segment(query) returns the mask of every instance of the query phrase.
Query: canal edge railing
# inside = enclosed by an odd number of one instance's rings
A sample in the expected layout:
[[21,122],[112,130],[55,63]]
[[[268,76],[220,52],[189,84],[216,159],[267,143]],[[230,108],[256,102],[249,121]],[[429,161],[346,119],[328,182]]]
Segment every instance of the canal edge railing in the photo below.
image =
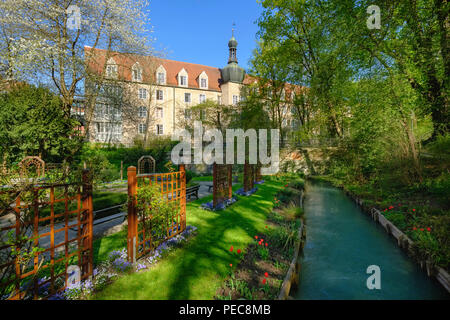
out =
[[[401,249],[405,251],[410,255],[412,246],[414,245],[414,242],[391,222],[387,219],[383,215],[379,210],[373,207],[368,207],[364,205],[363,201],[351,192],[342,187],[341,187],[344,191],[362,210],[370,215],[374,221],[378,222],[384,229],[388,234],[392,236],[397,240],[397,244]],[[428,261],[414,259],[421,267],[421,268],[426,270],[428,276],[430,277],[434,276],[439,283],[450,293],[450,276],[443,268],[434,266]]]
[[[292,286],[299,286],[299,280],[300,264],[298,260],[299,255],[304,246],[306,235],[306,230],[304,226],[304,221],[305,220],[301,219],[301,224],[299,228],[298,235],[298,240],[295,246],[294,254],[283,282],[277,299],[280,300],[284,300],[293,299],[289,296]],[[300,196],[300,205],[303,209],[304,192],[303,189]]]

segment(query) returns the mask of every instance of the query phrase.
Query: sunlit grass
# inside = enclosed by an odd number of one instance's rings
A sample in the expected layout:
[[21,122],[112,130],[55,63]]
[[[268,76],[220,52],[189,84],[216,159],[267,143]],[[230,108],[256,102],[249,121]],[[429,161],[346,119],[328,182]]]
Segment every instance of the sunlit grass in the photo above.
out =
[[[241,197],[239,201],[225,210],[217,212],[212,212],[200,209],[200,204],[211,200],[211,196],[187,204],[187,224],[198,227],[198,234],[183,247],[174,250],[166,257],[148,271],[123,276],[104,290],[96,295],[93,299],[212,299],[228,273],[230,262],[234,265],[238,262],[237,257],[229,252],[230,247],[245,249],[256,234],[264,230],[267,213],[272,210],[272,201],[274,194],[282,188],[283,182],[268,181],[264,184],[258,186],[259,191],[250,197]],[[99,256],[103,256],[108,251],[103,249],[103,243],[99,250]],[[233,189],[240,187],[236,185]]]

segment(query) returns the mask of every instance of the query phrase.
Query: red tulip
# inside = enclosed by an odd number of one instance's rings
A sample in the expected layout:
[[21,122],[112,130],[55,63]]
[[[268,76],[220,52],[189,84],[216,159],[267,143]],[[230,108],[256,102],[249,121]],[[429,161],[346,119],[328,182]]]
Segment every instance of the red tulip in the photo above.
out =
[[267,277],[269,276],[267,271],[266,273],[265,271],[264,276]]
[[417,210],[413,209],[411,210],[414,212]]
[[233,250],[233,246],[231,246],[229,250],[231,253]]
[[258,239],[258,236],[255,236],[255,239]]
[[266,284],[266,280],[265,277],[262,281],[263,285]]
[[430,226],[429,228],[428,226],[427,231],[430,232],[431,230]]
[[266,248],[268,245],[268,243],[265,243]]
[[240,248],[239,250],[238,248],[237,253],[240,254],[241,252]]
[[423,227],[422,229],[421,227],[420,231],[424,231]]
[[417,228],[415,227],[413,227],[413,230],[417,230]]
[[230,268],[231,267],[234,265],[230,264]]

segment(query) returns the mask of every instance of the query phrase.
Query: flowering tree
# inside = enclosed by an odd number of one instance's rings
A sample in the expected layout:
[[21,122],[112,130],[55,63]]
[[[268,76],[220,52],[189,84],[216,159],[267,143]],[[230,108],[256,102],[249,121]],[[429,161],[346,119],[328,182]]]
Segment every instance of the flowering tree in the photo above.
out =
[[[98,73],[98,70],[106,71],[106,62],[113,51],[120,51],[135,54],[148,54],[151,50],[151,38],[142,36],[149,30],[145,28],[148,22],[147,0],[5,0],[0,3],[0,75],[8,80],[19,79],[34,82],[44,82],[50,84],[61,96],[66,117],[70,116],[71,108],[77,95],[84,95],[85,109],[92,110],[105,80],[105,72]],[[89,66],[95,61],[96,50],[84,51],[88,44],[92,49],[105,48],[107,59],[93,71]],[[86,135],[92,117],[92,113],[86,115]],[[90,84],[90,88],[84,92],[83,85]]]

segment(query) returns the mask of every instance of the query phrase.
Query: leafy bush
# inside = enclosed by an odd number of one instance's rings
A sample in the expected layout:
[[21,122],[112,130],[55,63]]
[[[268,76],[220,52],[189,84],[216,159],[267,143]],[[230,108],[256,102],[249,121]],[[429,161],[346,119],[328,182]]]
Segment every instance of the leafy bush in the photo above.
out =
[[[167,234],[167,229],[171,227],[175,222],[174,218],[178,214],[179,206],[173,201],[167,201],[162,195],[160,186],[156,183],[151,185],[146,185],[138,189],[137,196],[137,213],[142,217],[146,217],[146,229],[151,230],[153,242],[164,240]],[[132,199],[128,200],[132,202]]]
[[292,181],[288,184],[289,186],[289,187],[300,190],[303,190],[304,188],[305,181],[302,179],[299,178]]
[[193,171],[187,170],[186,171],[186,184],[188,184],[192,179],[192,178],[196,176],[195,173],[191,172]]
[[270,241],[268,242],[275,244],[279,247],[286,249],[293,247],[295,243],[298,239],[298,224],[294,222],[288,223],[280,227],[269,230],[268,234]]
[[112,181],[118,178],[119,174],[115,167],[110,163],[108,159],[103,153],[99,152],[98,148],[95,145],[85,144],[82,149],[81,152],[78,156],[78,169],[82,170],[84,166],[84,163],[86,163],[86,167],[90,169],[91,171],[94,185],[99,184],[97,183]]

